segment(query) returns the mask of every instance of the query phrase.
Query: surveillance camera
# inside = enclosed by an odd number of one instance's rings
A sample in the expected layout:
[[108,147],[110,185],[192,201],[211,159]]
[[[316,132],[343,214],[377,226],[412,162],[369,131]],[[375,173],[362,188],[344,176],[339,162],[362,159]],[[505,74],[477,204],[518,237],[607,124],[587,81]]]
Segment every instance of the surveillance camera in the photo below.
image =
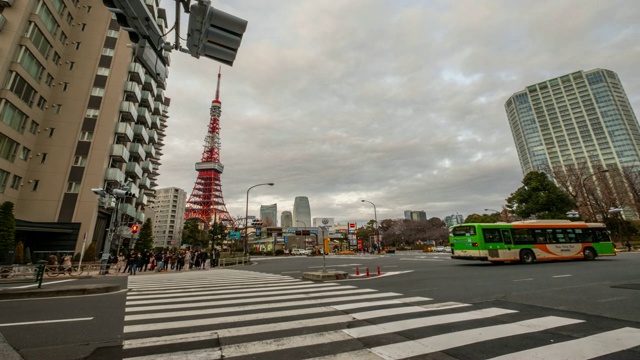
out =
[[91,191],[97,195],[103,196],[106,195],[106,191],[104,189],[100,188],[92,188]]

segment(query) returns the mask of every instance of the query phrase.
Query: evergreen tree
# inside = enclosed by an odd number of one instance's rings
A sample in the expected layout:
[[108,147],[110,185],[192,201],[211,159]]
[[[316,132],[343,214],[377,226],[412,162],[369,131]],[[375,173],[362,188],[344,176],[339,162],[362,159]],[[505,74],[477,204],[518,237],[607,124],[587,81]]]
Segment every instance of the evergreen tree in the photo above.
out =
[[24,262],[27,264],[31,264],[32,262],[31,252],[29,247],[26,247],[24,251]]
[[222,242],[227,238],[227,228],[224,224],[220,222],[221,223],[215,222],[209,231],[214,246],[222,246]]
[[144,251],[153,249],[153,244],[154,240],[153,235],[153,225],[151,219],[147,218],[142,226],[140,231],[139,236],[135,244],[135,250],[139,252],[143,252]]
[[16,264],[24,264],[24,244],[20,240],[16,245],[14,256],[14,261],[12,261]]
[[14,260],[8,256],[15,250],[15,220],[13,211],[14,209],[14,204],[8,201],[0,204],[0,262],[10,263]]
[[539,219],[567,219],[566,213],[575,208],[575,203],[572,197],[567,193],[558,188],[548,177],[546,173],[542,172],[529,172],[524,178],[522,182],[523,186],[519,188],[506,199],[508,208],[517,216],[523,219],[526,219],[534,216]]

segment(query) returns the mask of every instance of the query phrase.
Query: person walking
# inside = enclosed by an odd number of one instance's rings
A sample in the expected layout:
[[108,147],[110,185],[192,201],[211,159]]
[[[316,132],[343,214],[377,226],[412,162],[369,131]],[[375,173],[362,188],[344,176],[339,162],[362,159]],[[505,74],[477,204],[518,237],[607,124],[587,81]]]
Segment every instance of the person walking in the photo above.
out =
[[135,275],[138,264],[138,254],[133,250],[132,249],[128,260],[129,264],[129,274],[131,275]]
[[628,240],[627,241],[625,244],[626,248],[627,246],[627,250],[628,252],[632,251],[632,247]]
[[118,255],[117,259],[116,266],[115,265],[116,274],[120,273],[120,272],[125,265],[126,261],[125,257],[122,252]]

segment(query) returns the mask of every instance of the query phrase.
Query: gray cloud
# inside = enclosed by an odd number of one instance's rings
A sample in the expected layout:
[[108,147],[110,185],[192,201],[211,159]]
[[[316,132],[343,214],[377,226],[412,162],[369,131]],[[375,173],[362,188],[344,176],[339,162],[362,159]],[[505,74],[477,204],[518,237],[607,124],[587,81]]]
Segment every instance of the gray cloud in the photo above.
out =
[[[279,211],[292,210],[294,196],[309,196],[313,217],[333,217],[339,222],[368,220],[373,217],[371,206],[360,202],[363,198],[376,203],[379,219],[402,217],[402,210],[426,210],[428,217],[482,212],[484,208],[499,209],[508,195],[520,186],[522,175],[503,106],[508,97],[526,86],[575,71],[606,68],[619,74],[634,108],[640,107],[640,75],[634,66],[640,56],[639,2],[635,1],[576,0],[572,1],[356,1],[306,0],[285,1],[217,0],[215,7],[250,21],[233,68],[222,66],[221,160],[225,166],[221,184],[228,210],[233,216],[244,215],[247,187],[272,180],[277,185],[251,190],[250,213],[257,215],[259,205],[277,203]],[[219,64],[204,58],[198,60],[181,53],[174,52],[167,93],[172,100],[159,186],[178,186],[190,193],[197,175],[193,165],[201,158]],[[162,0],[164,8],[173,9],[173,1]],[[187,16],[183,14],[183,38],[186,34]]]

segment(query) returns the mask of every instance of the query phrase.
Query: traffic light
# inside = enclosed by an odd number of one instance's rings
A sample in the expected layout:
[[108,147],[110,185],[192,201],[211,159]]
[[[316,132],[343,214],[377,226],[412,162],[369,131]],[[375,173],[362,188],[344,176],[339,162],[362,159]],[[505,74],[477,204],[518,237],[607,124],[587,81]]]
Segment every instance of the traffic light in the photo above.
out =
[[131,227],[131,234],[134,235],[138,232],[139,228],[139,225],[135,224],[134,223]]
[[160,84],[164,84],[167,77],[167,64],[162,52],[165,48],[165,41],[154,17],[149,10],[144,0],[103,0],[105,7],[110,11],[114,13],[117,21],[120,26],[129,33],[130,40],[136,45],[134,54],[136,58],[145,68],[150,75]]
[[190,12],[187,37],[187,48],[193,57],[198,58],[202,55],[222,63],[232,66],[237,54],[242,38],[247,26],[247,21],[232,15],[216,9],[210,6],[210,0],[198,0],[197,3],[190,6]]

